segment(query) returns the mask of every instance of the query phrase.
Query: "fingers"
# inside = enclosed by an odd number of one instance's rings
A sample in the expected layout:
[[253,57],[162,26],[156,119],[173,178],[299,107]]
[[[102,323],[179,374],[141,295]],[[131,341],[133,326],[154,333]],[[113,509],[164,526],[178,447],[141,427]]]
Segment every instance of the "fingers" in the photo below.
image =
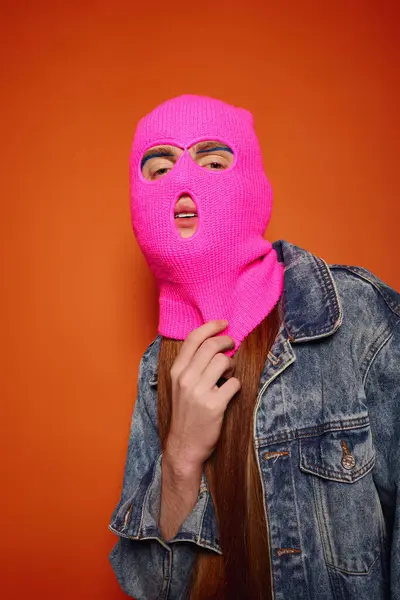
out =
[[[169,436],[173,436],[186,446],[186,456],[194,457],[195,462],[203,463],[212,453],[220,436],[225,410],[229,402],[240,388],[242,383],[236,378],[231,376],[235,361],[222,352],[225,350],[234,348],[234,341],[229,335],[220,335],[227,326],[227,321],[214,321],[208,322],[191,332],[184,341],[170,371],[172,382],[172,400],[173,408]],[[219,389],[216,384],[224,373],[229,378]]]
[[206,367],[202,375],[201,380],[199,383],[200,388],[205,392],[212,390],[218,381],[223,375],[227,380],[229,376],[228,373],[232,373],[232,359],[220,352],[214,355]]
[[231,367],[231,359],[222,353],[224,351],[234,347],[234,343],[231,337],[226,335],[212,337],[205,340],[198,349],[193,358],[190,365],[190,369],[199,374],[202,378],[211,362],[216,362],[216,366],[211,369],[212,373],[218,374],[212,385],[214,385],[216,380],[227,370]]
[[235,377],[230,377],[219,389],[218,387],[216,393],[220,402],[227,406],[233,397],[241,388],[241,384],[240,380]]
[[[175,374],[178,375],[192,360],[201,345],[210,337],[215,336],[227,327],[227,321],[217,320],[212,320],[190,332],[184,341],[178,356],[175,361],[173,366]],[[216,349],[214,353],[220,351]],[[217,336],[220,337],[228,337],[226,336]],[[219,343],[218,348],[220,348]],[[205,367],[204,365],[202,371]]]

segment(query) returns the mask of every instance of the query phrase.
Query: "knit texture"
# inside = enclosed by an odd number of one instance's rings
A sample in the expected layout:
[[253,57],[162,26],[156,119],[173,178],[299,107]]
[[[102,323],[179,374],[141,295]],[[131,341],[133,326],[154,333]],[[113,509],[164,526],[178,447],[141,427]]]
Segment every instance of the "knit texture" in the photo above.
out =
[[[228,319],[229,325],[221,334],[229,334],[235,340],[235,348],[224,353],[232,357],[246,336],[268,315],[280,298],[283,286],[283,265],[278,262],[276,252],[263,236],[271,215],[272,201],[271,188],[263,169],[261,151],[253,126],[253,117],[248,111],[211,98],[191,95],[184,95],[164,102],[139,122],[134,137],[130,159],[130,182],[132,226],[139,245],[157,281],[159,288],[159,333],[164,336],[182,340],[194,329],[213,319]],[[145,151],[154,146],[168,144],[181,147],[184,151],[175,165],[167,174],[155,181],[145,180],[141,172],[141,160]],[[195,142],[213,140],[222,142],[234,151],[234,163],[229,169],[213,171],[199,166],[187,151]],[[177,230],[174,209],[181,194],[190,194],[197,208],[198,222],[196,232],[190,238],[182,238]]]

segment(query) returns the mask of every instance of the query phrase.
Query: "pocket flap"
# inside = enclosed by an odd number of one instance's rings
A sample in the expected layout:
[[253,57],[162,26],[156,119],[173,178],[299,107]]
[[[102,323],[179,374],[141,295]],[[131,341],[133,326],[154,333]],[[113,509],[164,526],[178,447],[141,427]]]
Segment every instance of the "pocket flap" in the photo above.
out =
[[375,453],[372,441],[370,426],[366,425],[360,428],[326,432],[312,437],[299,439],[300,463],[300,469],[305,472],[310,473],[326,479],[347,483],[355,482],[372,469],[375,463]]

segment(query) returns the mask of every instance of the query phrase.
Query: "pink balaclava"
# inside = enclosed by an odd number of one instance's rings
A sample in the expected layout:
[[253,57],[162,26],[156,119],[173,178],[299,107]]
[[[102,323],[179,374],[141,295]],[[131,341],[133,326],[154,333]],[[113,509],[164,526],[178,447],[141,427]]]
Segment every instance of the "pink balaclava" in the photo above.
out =
[[[192,330],[213,319],[228,319],[228,326],[221,334],[229,334],[235,340],[235,348],[224,353],[230,357],[234,354],[243,340],[272,310],[281,296],[283,285],[283,265],[278,262],[276,252],[263,235],[270,218],[272,203],[271,188],[263,169],[261,152],[253,126],[253,117],[248,111],[211,98],[192,95],[184,95],[162,103],[140,121],[135,132],[130,161],[131,212],[133,229],[139,245],[159,285],[159,305],[160,309],[158,332],[163,336],[183,340]],[[181,147],[184,151],[169,173],[154,181],[145,180],[141,172],[141,161],[144,153],[153,146],[166,144]],[[187,150],[196,142],[218,140],[233,150],[234,158],[232,166],[225,170],[209,170],[197,165]],[[177,201],[184,194],[190,195],[196,205],[198,217],[197,229],[191,237],[181,238],[173,213]]]

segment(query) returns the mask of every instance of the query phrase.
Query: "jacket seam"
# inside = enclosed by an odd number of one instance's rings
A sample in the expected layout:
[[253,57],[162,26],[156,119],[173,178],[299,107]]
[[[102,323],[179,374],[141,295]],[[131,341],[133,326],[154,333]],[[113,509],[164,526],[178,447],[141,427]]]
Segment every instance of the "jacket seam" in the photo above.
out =
[[163,540],[156,536],[140,536],[134,535],[130,536],[122,532],[117,530],[109,523],[108,529],[119,537],[124,538],[130,540],[142,542],[140,541],[145,540],[154,540],[158,542],[166,551],[170,552],[171,550],[167,543],[163,541]]
[[[153,420],[148,408],[147,403],[145,399],[146,394],[142,394],[142,400],[143,398],[142,405],[144,410],[149,420],[157,434],[158,436],[158,430],[157,425]],[[139,378],[138,381],[138,393],[135,405],[139,398],[139,389],[144,389],[146,380],[144,374],[145,371],[144,366],[145,366],[143,363],[143,372]],[[143,361],[143,356],[142,359]]]
[[[172,577],[173,561],[173,552],[171,548],[171,551],[166,554],[168,555],[164,555],[164,561],[167,560],[167,573],[164,574],[164,581],[166,581],[165,593],[163,593],[162,598],[162,600],[168,600],[171,584]],[[164,568],[165,570],[165,565]]]
[[385,339],[378,346],[367,367],[363,379],[363,385],[365,390],[367,386],[367,380],[372,366],[375,361],[380,354],[381,350],[388,344],[393,337],[396,329],[400,323],[400,318],[394,325]]
[[364,475],[368,473],[375,464],[376,458],[374,454],[365,465],[355,472],[344,475],[339,472],[332,469],[320,466],[314,463],[305,464],[301,460],[300,465],[300,469],[304,472],[315,474],[323,478],[329,479],[331,481],[354,483]]
[[326,269],[319,271],[324,281],[325,288],[329,290],[329,299],[334,305],[335,314],[339,317],[335,320],[333,320],[332,326],[334,327],[341,322],[342,312],[342,308],[337,287],[335,283],[334,278],[332,274],[328,264],[324,259],[320,258],[320,259]]
[[[153,469],[151,481],[146,491],[142,506],[140,519],[138,531],[138,536],[142,538],[143,532],[144,509],[147,503],[150,490],[154,482],[158,462],[163,453],[161,451],[157,456],[153,466]],[[156,523],[157,528],[159,528],[159,523]],[[160,470],[162,468],[160,464]],[[162,477],[162,472],[160,476]]]
[[296,439],[303,439],[323,435],[328,432],[356,429],[369,425],[369,417],[366,415],[362,417],[353,418],[346,421],[338,421],[326,422],[318,426],[295,429],[288,431],[284,431],[277,435],[275,434],[262,438],[258,438],[254,441],[257,448],[266,445],[271,445]]
[[149,412],[146,401],[144,399],[143,402],[144,409],[148,417],[150,422],[153,426],[155,430],[156,432],[157,430],[157,428],[155,423],[154,423],[152,418]]
[[[380,350],[387,342],[390,338],[392,334],[393,328],[386,328],[384,332],[379,336],[369,345],[367,350],[361,362],[360,367],[360,372],[362,379],[363,385],[366,380],[370,367]],[[396,326],[396,322],[394,326]]]
[[359,271],[354,267],[346,265],[334,264],[328,266],[331,268],[329,269],[344,270],[351,273],[357,277],[367,282],[376,289],[392,312],[397,316],[400,317],[400,305],[390,298],[390,297],[385,291],[382,286],[364,273]]
[[172,546],[172,544],[178,544],[181,542],[189,542],[198,546],[211,550],[220,555],[222,555],[222,550],[221,550],[217,547],[209,543],[208,540],[195,536],[196,539],[191,538],[189,537],[185,538],[173,539],[168,542],[169,545]]
[[205,503],[204,504],[204,508],[202,513],[201,520],[197,537],[197,539],[196,543],[200,545],[200,541],[206,541],[204,535],[202,535],[203,533],[203,526],[205,514],[211,497],[211,493],[209,489],[208,489],[204,492],[207,494],[207,498]]
[[[297,527],[301,551],[301,556],[300,556],[303,572],[304,579],[306,583],[306,588],[307,600],[311,600],[310,596],[309,575],[305,561],[304,551],[305,547],[303,539],[303,532],[301,526],[301,521],[299,511],[298,495],[296,487],[295,476],[292,470],[297,468],[297,465],[294,464],[294,461],[290,461],[290,478],[292,486],[293,494],[293,503],[295,511],[296,517]],[[271,565],[272,567],[272,560]]]

